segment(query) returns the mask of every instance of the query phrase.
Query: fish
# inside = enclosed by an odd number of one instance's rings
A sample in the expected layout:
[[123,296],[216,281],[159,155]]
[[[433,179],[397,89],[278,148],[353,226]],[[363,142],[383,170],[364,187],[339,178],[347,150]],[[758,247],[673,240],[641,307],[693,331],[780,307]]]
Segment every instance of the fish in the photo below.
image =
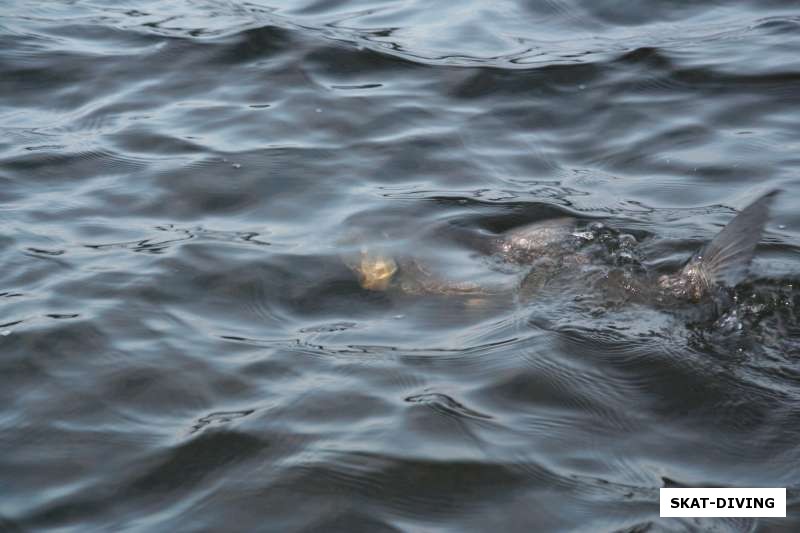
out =
[[632,235],[619,232],[596,220],[581,228],[578,220],[568,217],[540,221],[517,227],[498,234],[476,232],[466,237],[463,230],[448,230],[463,243],[468,243],[476,250],[501,262],[521,268],[523,272],[520,280],[510,285],[487,286],[467,281],[454,281],[427,265],[423,259],[392,254],[390,242],[382,252],[363,245],[358,255],[346,263],[356,275],[362,288],[372,291],[390,291],[416,295],[458,295],[467,296],[490,295],[509,295],[523,302],[538,296],[549,286],[560,287],[578,280],[591,282],[602,291],[635,303],[644,303],[664,307],[702,302],[715,297],[726,287],[734,287],[746,279],[758,244],[769,219],[771,205],[780,191],[771,189],[742,210],[708,243],[690,257],[676,273],[658,274],[649,271],[637,256],[638,240]]

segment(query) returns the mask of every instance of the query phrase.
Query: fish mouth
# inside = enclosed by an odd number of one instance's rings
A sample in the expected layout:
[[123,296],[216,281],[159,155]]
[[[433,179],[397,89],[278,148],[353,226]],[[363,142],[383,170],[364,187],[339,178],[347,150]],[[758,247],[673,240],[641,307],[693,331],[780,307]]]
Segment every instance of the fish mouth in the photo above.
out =
[[394,275],[398,269],[397,264],[392,258],[384,256],[375,256],[368,254],[362,254],[361,260],[356,268],[361,287],[368,290],[378,291],[382,291],[387,289]]

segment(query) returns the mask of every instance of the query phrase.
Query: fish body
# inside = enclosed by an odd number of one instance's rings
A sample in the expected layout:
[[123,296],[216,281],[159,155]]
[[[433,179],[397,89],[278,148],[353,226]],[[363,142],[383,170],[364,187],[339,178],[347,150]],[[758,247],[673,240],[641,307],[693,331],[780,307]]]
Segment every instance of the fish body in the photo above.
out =
[[549,287],[561,288],[577,282],[584,283],[587,290],[597,290],[616,299],[665,307],[697,303],[713,298],[722,287],[733,287],[745,279],[768,218],[770,206],[778,191],[772,191],[758,198],[739,213],[706,245],[691,257],[679,271],[673,274],[655,275],[645,269],[637,256],[637,239],[631,235],[621,234],[595,221],[580,232],[578,222],[571,218],[560,218],[537,222],[512,229],[501,234],[476,234],[473,239],[474,248],[507,264],[523,268],[524,274],[512,285],[486,286],[478,282],[453,280],[446,272],[438,271],[419,258],[399,256],[362,247],[358,259],[347,262],[363,288],[375,291],[393,291],[415,295],[495,295],[511,293],[522,302],[539,296]]
[[576,234],[577,220],[570,218],[560,218],[533,223],[510,230],[492,240],[491,251],[507,262],[520,265],[530,265],[543,257],[556,256],[572,253],[579,241]]

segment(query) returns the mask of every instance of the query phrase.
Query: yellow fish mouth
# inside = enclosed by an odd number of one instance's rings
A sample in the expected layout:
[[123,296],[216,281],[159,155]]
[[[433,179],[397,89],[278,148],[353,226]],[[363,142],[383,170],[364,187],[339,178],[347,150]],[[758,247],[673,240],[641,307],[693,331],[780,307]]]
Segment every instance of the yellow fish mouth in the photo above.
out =
[[381,256],[375,256],[362,252],[361,260],[357,268],[360,284],[365,289],[377,291],[381,291],[386,290],[398,268],[396,262],[389,257]]

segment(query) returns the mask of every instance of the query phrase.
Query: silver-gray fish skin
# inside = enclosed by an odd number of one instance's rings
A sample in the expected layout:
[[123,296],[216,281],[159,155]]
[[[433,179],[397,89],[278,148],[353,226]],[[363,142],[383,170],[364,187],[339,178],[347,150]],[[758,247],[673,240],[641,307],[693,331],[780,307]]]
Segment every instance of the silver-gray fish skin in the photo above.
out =
[[552,255],[562,255],[570,250],[564,246],[573,239],[576,228],[576,221],[571,218],[559,218],[534,223],[510,230],[494,240],[492,251],[507,262],[520,265],[530,265],[545,256]]

